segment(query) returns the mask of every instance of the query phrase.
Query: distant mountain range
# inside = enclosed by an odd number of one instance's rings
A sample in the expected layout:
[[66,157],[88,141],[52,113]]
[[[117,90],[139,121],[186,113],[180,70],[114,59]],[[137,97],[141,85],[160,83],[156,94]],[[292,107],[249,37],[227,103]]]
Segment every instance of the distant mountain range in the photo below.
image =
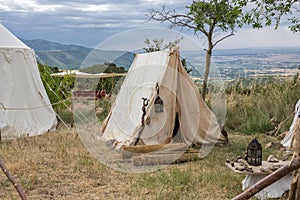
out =
[[[122,67],[126,70],[128,70],[134,58],[134,53],[123,51],[101,50],[94,49],[76,45],[67,45],[39,39],[33,40],[20,39],[30,47],[35,50],[39,61],[62,69],[74,69],[85,68],[106,63],[113,63],[120,67]],[[299,69],[300,63],[300,47],[294,47],[292,48],[253,48],[214,50],[213,53],[213,62],[219,67],[219,71],[225,76],[234,76],[242,71],[244,73],[245,70],[261,70],[277,68],[280,69],[282,68]],[[192,69],[191,75],[196,76],[202,76],[205,64],[205,51],[201,50],[197,51],[193,50],[194,51],[181,51],[181,56],[187,60],[188,68]]]
[[57,67],[61,69],[75,69],[84,68],[99,64],[102,64],[106,62],[111,63],[115,63],[118,67],[122,67],[127,70],[128,70],[134,57],[134,54],[129,52],[123,51],[119,51],[99,50],[85,47],[76,45],[66,45],[54,42],[38,39],[33,40],[29,40],[21,39],[26,45],[35,50],[39,61],[48,65]]

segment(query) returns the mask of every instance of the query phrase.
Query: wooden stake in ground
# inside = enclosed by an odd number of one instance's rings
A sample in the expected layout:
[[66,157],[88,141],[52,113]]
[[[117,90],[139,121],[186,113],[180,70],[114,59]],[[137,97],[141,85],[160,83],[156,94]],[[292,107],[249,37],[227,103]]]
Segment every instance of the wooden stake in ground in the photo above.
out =
[[27,200],[27,198],[24,192],[19,184],[15,181],[13,176],[10,173],[6,167],[1,159],[0,160],[0,166],[3,172],[4,172],[7,177],[11,182],[16,189],[18,193],[22,200]]

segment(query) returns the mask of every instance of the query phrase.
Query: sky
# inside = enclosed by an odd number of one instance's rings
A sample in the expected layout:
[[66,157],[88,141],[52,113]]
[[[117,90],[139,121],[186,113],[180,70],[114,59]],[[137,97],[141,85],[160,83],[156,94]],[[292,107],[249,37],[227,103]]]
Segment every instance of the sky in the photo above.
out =
[[[42,39],[65,44],[74,44],[89,47],[95,47],[106,41],[121,35],[124,36],[124,33],[133,33],[137,30],[145,29],[142,31],[138,31],[134,36],[127,39],[127,45],[136,40],[144,41],[147,37],[155,34],[149,35],[149,28],[153,29],[150,32],[155,33],[156,27],[167,31],[168,24],[160,23],[153,21],[149,21],[146,14],[151,8],[160,8],[163,3],[168,7],[173,8],[180,12],[186,12],[185,6],[190,5],[193,0],[136,0],[132,1],[116,0],[84,0],[68,0],[64,1],[60,0],[0,0],[0,22],[19,38],[28,39]],[[218,44],[217,49],[243,48],[254,47],[300,47],[300,33],[293,34],[286,25],[282,25],[276,31],[271,27],[258,30],[254,30],[250,28],[239,29],[234,36],[229,38]],[[184,29],[182,33],[192,38],[199,46],[205,46],[205,39],[200,35],[195,36],[193,31]]]

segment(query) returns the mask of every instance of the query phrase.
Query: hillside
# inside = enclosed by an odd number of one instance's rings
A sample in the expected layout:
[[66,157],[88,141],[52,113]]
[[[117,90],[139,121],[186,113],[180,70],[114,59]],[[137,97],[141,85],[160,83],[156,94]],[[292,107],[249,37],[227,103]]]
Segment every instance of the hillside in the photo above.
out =
[[92,48],[88,48],[76,45],[66,45],[54,42],[39,39],[33,40],[29,40],[21,39],[24,43],[35,50],[39,61],[47,64],[51,66],[55,66],[61,69],[77,69],[82,68],[89,67],[93,65],[102,64],[106,62],[114,63],[118,66],[128,70],[135,54],[129,52],[123,51],[115,51],[93,50]]
[[[213,63],[213,66],[210,73],[210,77],[221,77],[225,79],[234,79],[238,77],[270,76],[279,75],[279,76],[294,75],[300,67],[300,47],[288,48],[281,47],[283,48],[254,48],[214,50],[212,59]],[[125,51],[97,50],[76,45],[67,45],[38,39],[36,40],[23,40],[27,45],[35,50],[41,63],[46,63],[51,66],[56,66],[63,69],[72,69],[85,68],[104,63],[115,63],[118,67],[122,67],[126,70],[128,70],[134,57],[134,53]],[[181,51],[182,58],[186,58],[188,68],[192,68],[190,75],[197,77],[201,77],[204,72],[205,60],[205,51]]]

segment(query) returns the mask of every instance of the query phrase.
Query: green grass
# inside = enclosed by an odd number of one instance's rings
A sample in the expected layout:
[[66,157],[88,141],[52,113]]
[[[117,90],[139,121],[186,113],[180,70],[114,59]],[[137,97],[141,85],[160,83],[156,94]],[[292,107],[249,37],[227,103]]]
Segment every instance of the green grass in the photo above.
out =
[[[245,176],[236,174],[224,165],[226,159],[232,159],[240,155],[244,155],[248,144],[253,138],[253,136],[248,136],[235,133],[230,135],[230,145],[224,146],[215,146],[211,152],[203,159],[182,164],[172,165],[165,169],[164,169],[150,173],[138,174],[132,181],[132,188],[135,193],[142,194],[139,199],[152,199],[154,200],[167,199],[230,199],[242,192],[241,187],[241,182]],[[270,141],[276,141],[275,138],[264,135],[257,134],[258,140],[263,146]],[[274,154],[280,158],[280,153],[274,149],[264,149],[263,156],[266,159],[270,154]]]
[[[251,80],[251,82],[247,82],[247,85],[243,85],[240,81],[235,82],[232,86],[228,86],[226,90],[227,94],[227,109],[225,127],[229,129],[247,134],[258,133],[266,133],[266,132],[274,129],[278,124],[289,116],[293,112],[296,103],[300,97],[299,93],[300,89],[300,81],[297,79],[287,79],[271,78],[264,81],[255,80]],[[282,127],[281,132],[288,130],[292,120],[291,117]]]

